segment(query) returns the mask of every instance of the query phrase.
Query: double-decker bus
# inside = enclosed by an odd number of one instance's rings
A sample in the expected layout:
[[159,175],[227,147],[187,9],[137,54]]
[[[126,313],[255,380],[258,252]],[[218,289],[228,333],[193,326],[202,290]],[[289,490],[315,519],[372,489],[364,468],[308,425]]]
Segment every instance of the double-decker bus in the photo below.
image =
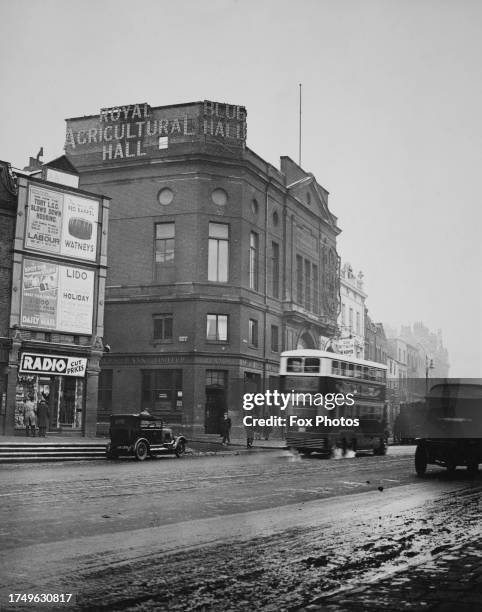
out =
[[355,451],[371,451],[375,454],[385,455],[387,446],[387,413],[385,401],[386,393],[386,365],[324,351],[303,349],[282,352],[280,362],[280,390],[286,400],[285,414],[287,430],[287,445],[307,455],[314,451],[329,455],[336,448]]

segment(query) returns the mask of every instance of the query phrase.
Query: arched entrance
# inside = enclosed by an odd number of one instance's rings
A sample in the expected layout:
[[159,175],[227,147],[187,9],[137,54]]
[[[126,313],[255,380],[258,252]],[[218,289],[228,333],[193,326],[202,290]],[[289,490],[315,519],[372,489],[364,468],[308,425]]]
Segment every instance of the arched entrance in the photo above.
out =
[[296,349],[316,349],[317,347],[315,341],[312,336],[309,332],[306,332],[302,333],[298,340]]

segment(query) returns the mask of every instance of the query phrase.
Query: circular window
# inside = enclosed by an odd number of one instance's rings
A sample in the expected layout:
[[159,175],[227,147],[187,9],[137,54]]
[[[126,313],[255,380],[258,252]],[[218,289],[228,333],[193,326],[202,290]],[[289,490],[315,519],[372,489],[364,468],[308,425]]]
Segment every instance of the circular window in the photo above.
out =
[[257,200],[255,199],[253,199],[251,205],[252,213],[255,215],[259,214],[258,213],[258,209],[259,209]]
[[158,200],[161,205],[168,205],[173,201],[174,195],[173,191],[169,188],[165,188],[161,189],[158,195]]
[[275,211],[272,216],[273,224],[274,226],[278,226],[279,222],[279,216],[277,211]]
[[225,190],[220,188],[216,188],[212,193],[212,200],[214,204],[218,206],[222,206],[226,205],[228,199],[227,194]]

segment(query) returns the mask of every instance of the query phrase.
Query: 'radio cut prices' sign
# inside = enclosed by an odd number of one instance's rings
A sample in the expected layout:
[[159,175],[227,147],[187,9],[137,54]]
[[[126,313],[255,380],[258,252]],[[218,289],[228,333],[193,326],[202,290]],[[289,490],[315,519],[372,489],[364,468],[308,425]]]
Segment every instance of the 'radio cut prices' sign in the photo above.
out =
[[58,375],[80,377],[84,377],[86,372],[87,359],[78,357],[51,355],[32,353],[23,353],[21,357],[19,372],[29,374]]
[[92,261],[96,260],[97,228],[99,209],[99,203],[95,200],[72,194],[59,192],[30,185],[27,212],[27,224],[25,238],[25,248],[68,257]]
[[83,334],[91,335],[94,300],[94,272],[73,266],[61,265],[54,263],[25,258],[24,262],[22,282],[21,326],[37,329],[55,330],[68,333]]

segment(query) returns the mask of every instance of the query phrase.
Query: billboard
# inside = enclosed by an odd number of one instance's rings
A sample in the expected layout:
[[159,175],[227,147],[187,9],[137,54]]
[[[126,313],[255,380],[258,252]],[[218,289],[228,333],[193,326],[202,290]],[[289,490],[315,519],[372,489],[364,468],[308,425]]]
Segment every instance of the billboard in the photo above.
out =
[[53,330],[74,334],[92,334],[92,327],[94,296],[94,271],[71,266],[25,258],[23,268],[21,302],[21,325],[32,329]]
[[30,353],[23,353],[21,357],[19,372],[26,374],[61,375],[79,377],[84,377],[86,372],[87,358],[72,356],[65,356]]
[[89,198],[30,185],[28,199],[25,240],[25,248],[51,254],[82,260],[95,261],[97,252],[97,232],[99,209],[99,202]]

